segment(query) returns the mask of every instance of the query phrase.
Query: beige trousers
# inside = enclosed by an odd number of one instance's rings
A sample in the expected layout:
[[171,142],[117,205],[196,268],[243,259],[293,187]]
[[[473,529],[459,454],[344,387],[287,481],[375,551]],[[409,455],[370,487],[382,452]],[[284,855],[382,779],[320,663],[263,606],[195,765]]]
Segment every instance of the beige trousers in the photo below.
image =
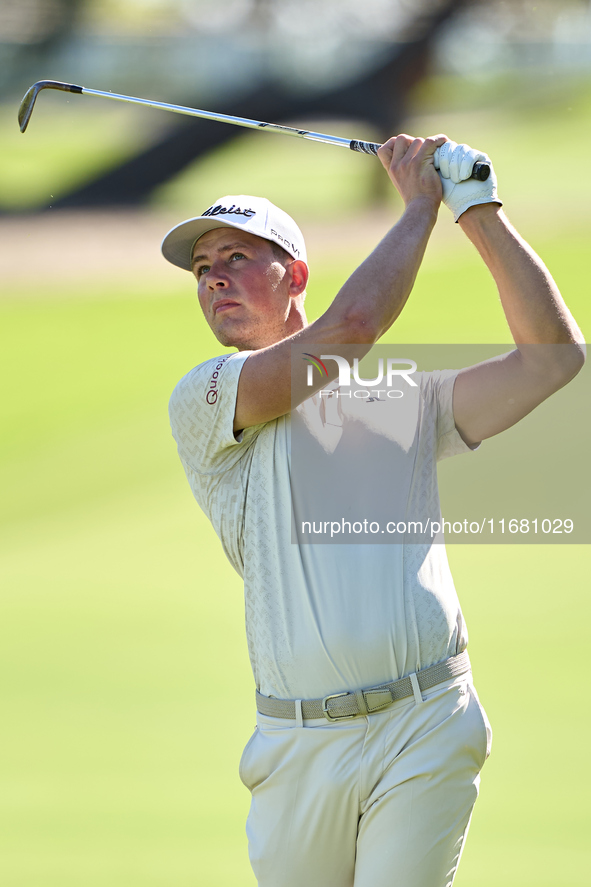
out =
[[247,824],[250,860],[260,887],[433,887],[450,887],[457,869],[479,786],[479,773],[490,751],[491,729],[468,674],[439,685],[420,695],[417,687],[415,698],[401,700],[383,712],[333,723],[324,720],[288,721],[259,715],[257,728],[244,750],[240,764],[240,778],[253,794]]

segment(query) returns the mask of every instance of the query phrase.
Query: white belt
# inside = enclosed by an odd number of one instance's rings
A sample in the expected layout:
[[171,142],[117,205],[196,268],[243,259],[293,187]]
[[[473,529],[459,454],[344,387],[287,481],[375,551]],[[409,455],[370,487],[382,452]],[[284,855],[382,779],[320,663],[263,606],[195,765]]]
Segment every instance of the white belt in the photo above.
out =
[[[320,699],[301,700],[301,711],[303,719],[316,719],[324,717],[330,721],[349,719],[383,710],[398,700],[415,695],[411,675],[393,682],[364,690],[348,691],[328,695]],[[470,671],[469,654],[465,651],[453,657],[417,672],[416,679],[420,690],[425,691],[440,683]],[[264,696],[256,691],[257,712],[271,717],[296,720],[296,701]]]

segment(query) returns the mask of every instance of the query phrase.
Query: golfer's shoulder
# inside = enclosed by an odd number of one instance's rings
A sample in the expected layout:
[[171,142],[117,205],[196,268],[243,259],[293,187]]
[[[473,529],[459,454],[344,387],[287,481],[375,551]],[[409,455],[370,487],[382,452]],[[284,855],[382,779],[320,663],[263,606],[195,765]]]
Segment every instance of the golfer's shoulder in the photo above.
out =
[[436,369],[416,372],[411,376],[419,387],[422,396],[436,399],[441,396],[442,391],[452,388],[459,370],[455,369]]
[[212,378],[219,379],[227,362],[235,355],[231,354],[225,354],[205,360],[194,367],[183,376],[176,385],[172,393],[171,400],[172,401],[192,393],[195,394],[202,390]]
[[[423,424],[428,416],[431,421],[453,426],[453,396],[455,381],[459,371],[455,369],[443,369],[418,372],[413,374],[412,378],[416,386],[413,391],[420,404],[420,413]],[[407,395],[406,389],[403,394]]]
[[189,414],[196,417],[202,410],[215,406],[234,409],[238,380],[245,357],[242,353],[231,352],[204,361],[196,366],[183,376],[173,390],[169,403],[169,412],[171,417]]

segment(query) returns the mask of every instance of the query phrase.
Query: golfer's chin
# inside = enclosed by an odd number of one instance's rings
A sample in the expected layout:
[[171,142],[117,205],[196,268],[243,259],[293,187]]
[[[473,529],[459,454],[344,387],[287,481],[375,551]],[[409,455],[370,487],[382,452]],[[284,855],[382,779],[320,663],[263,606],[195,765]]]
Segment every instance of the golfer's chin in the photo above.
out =
[[223,324],[218,327],[212,326],[212,331],[219,342],[225,347],[235,347],[238,351],[251,350],[257,350],[263,346],[252,344],[253,340],[252,331],[236,328],[232,329],[230,325]]
[[219,342],[226,347],[233,347],[240,351],[254,351],[262,349],[282,340],[288,334],[283,330],[279,331],[262,329],[259,324],[255,329],[248,328],[244,325],[240,326],[236,324],[224,323],[217,326],[211,325],[212,331]]

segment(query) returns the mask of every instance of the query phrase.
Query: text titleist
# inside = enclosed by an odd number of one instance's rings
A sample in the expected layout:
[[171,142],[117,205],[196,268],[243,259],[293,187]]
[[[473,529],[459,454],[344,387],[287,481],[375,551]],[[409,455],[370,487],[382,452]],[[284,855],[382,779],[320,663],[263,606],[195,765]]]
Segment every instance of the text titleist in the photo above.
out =
[[202,216],[214,216],[220,214],[230,214],[243,215],[249,218],[255,215],[256,211],[250,208],[248,209],[242,209],[233,204],[230,208],[223,207],[222,205],[214,205],[210,207],[202,213]]

